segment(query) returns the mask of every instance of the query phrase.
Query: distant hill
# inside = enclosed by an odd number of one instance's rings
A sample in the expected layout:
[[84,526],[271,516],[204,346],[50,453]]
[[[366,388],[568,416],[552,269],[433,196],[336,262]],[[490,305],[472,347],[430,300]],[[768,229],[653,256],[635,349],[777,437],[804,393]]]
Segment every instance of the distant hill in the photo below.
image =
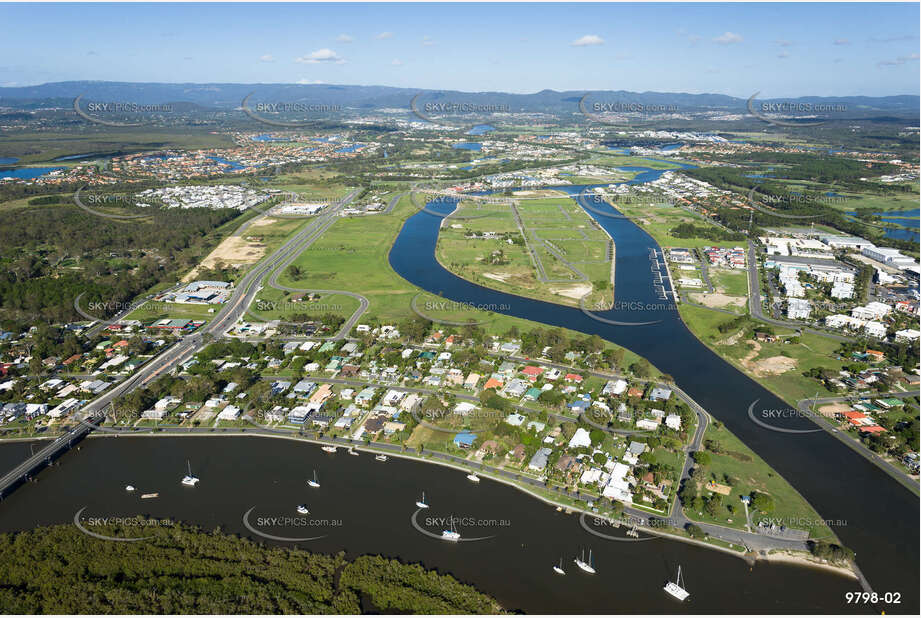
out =
[[[19,109],[49,106],[70,106],[74,98],[82,94],[85,101],[108,101],[144,104],[186,103],[204,108],[227,110],[237,108],[248,94],[255,93],[253,101],[265,101],[337,105],[358,110],[387,107],[408,109],[410,99],[421,92],[420,102],[442,102],[508,106],[510,112],[527,112],[571,113],[576,111],[579,100],[588,92],[592,101],[613,101],[635,103],[647,106],[674,106],[681,111],[719,110],[745,112],[747,99],[715,94],[611,91],[565,91],[544,90],[531,94],[514,94],[498,92],[476,92],[442,91],[381,86],[361,86],[314,84],[239,84],[231,83],[197,84],[144,83],[89,81],[70,81],[23,87],[0,87],[0,105]],[[915,94],[879,97],[847,96],[758,99],[758,102],[835,103],[847,106],[848,111],[861,115],[877,113],[917,116],[921,98]]]

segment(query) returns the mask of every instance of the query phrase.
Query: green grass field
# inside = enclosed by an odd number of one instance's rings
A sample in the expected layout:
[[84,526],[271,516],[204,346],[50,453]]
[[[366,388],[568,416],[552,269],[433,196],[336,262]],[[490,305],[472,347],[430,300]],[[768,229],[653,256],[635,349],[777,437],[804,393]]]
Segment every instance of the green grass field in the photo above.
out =
[[[764,514],[750,508],[753,527],[761,520],[769,520],[788,527],[809,531],[811,538],[831,540],[834,534],[807,501],[763,460],[722,425],[712,422],[708,425],[704,440],[713,440],[719,443],[722,454],[711,453],[711,464],[704,467],[707,473],[700,486],[701,494],[705,496],[710,494],[702,484],[709,480],[732,487],[730,494],[723,497],[715,517],[704,511],[691,513],[686,510],[686,514],[694,520],[709,523],[714,523],[739,529],[745,529],[745,510],[740,498],[757,492],[769,494],[773,498],[774,510]],[[732,512],[728,511],[727,506],[732,506]]]
[[[298,256],[294,263],[306,274],[295,282],[284,272],[279,278],[279,283],[291,287],[325,289],[340,289],[358,292],[369,298],[368,318],[393,323],[417,316],[411,307],[414,302],[430,319],[482,323],[481,327],[490,334],[502,335],[513,326],[525,331],[545,326],[539,323],[453,304],[440,304],[443,300],[412,285],[397,275],[389,266],[388,253],[405,220],[417,211],[408,196],[401,199],[391,214],[338,219],[312,246]],[[630,364],[640,356],[626,349],[624,365]],[[581,337],[585,335],[564,329],[568,337]]]
[[716,290],[722,290],[723,293],[735,296],[747,296],[748,292],[748,285],[747,270],[712,269],[712,266],[709,270],[711,280]]
[[[679,307],[679,313],[690,330],[716,353],[783,399],[792,406],[802,399],[815,396],[834,396],[838,394],[826,389],[821,381],[803,376],[804,372],[816,367],[834,370],[841,368],[850,361],[838,360],[835,353],[841,343],[822,336],[806,333],[800,337],[800,343],[784,343],[785,338],[773,343],[757,342],[741,338],[734,340],[732,336],[739,332],[740,328],[722,334],[716,327],[734,318],[726,314],[682,303]],[[794,331],[776,326],[772,328],[778,336],[792,336]]]
[[708,246],[716,246],[728,248],[739,246],[742,241],[716,241],[699,238],[680,238],[671,234],[671,230],[681,223],[688,223],[701,227],[720,229],[710,221],[696,213],[692,212],[664,203],[660,205],[644,203],[630,203],[626,200],[618,200],[612,203],[620,212],[629,217],[656,240],[659,245],[664,248],[679,247],[692,249]]
[[[575,306],[593,282],[610,281],[611,267],[608,257],[609,238],[574,201],[567,198],[552,199],[522,199],[515,205],[523,227],[519,226],[512,208],[502,205],[483,206],[470,202],[462,203],[458,214],[489,213],[489,217],[449,220],[439,234],[436,256],[445,267],[468,280],[514,294]],[[596,290],[587,302],[611,302],[611,288],[602,291]],[[483,233],[512,234],[517,243],[510,243],[502,238],[482,238]],[[549,281],[541,280],[538,262]],[[531,251],[520,241],[526,238]],[[580,272],[584,274],[588,281],[582,279]],[[467,238],[473,234],[480,238]]]

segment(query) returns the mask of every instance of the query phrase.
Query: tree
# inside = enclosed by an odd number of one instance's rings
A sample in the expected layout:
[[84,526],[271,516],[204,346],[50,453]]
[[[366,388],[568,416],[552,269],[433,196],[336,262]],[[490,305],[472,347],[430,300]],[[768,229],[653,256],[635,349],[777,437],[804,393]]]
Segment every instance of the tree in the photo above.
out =
[[686,525],[685,529],[689,535],[693,538],[698,539],[702,539],[706,537],[706,533],[696,524],[691,523]]
[[603,441],[605,436],[604,432],[598,429],[592,429],[589,434],[590,438],[592,444],[599,444]]
[[759,492],[753,492],[751,498],[751,506],[759,511],[763,513],[771,513],[775,507],[773,499],[770,495]]
[[652,368],[649,362],[645,359],[640,359],[640,360],[631,364],[629,368],[632,373],[638,378],[645,379],[649,377],[652,372]]
[[695,451],[692,456],[695,462],[696,463],[701,466],[709,466],[711,463],[711,459],[710,454],[704,451]]

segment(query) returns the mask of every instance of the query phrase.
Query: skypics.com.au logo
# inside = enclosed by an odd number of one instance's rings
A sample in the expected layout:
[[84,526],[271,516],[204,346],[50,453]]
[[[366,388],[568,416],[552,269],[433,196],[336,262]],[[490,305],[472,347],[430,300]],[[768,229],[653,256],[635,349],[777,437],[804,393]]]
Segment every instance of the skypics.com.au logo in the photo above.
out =
[[136,101],[114,101],[102,102],[98,101],[82,102],[86,94],[79,94],[73,101],[72,105],[75,112],[78,116],[92,123],[110,127],[138,127],[153,124],[158,118],[162,118],[164,114],[170,114],[176,111],[172,104],[154,103],[143,103]]
[[511,113],[511,108],[508,104],[498,103],[475,103],[467,101],[444,99],[446,100],[424,101],[425,97],[440,97],[441,93],[423,93],[419,92],[409,100],[409,108],[412,114],[424,122],[432,124],[442,128],[473,131],[477,127],[491,121],[494,115]]
[[800,100],[779,101],[774,100],[755,103],[756,98],[760,93],[760,91],[753,94],[747,101],[747,108],[750,114],[756,118],[770,124],[783,127],[813,127],[822,125],[831,120],[834,114],[840,115],[848,112],[848,105],[838,102],[816,102]]
[[578,109],[588,120],[601,124],[625,127],[636,127],[649,126],[657,121],[673,117],[681,112],[678,105],[667,103],[643,103],[636,101],[631,101],[621,97],[613,97],[609,94],[597,95],[588,92],[579,99]]
[[268,126],[283,128],[302,128],[314,125],[343,111],[342,106],[337,104],[317,103],[310,103],[299,101],[252,101],[256,91],[250,93],[242,100],[240,108],[248,117]]

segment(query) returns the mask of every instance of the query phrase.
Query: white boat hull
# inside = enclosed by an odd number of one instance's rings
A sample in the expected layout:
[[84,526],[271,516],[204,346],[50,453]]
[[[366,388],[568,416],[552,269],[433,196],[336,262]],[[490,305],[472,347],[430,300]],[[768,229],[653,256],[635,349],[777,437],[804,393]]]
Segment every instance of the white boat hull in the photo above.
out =
[[471,481],[476,483],[480,482],[480,478],[474,474],[467,474],[467,479]]
[[581,570],[590,574],[595,574],[596,572],[594,568],[589,564],[577,559],[575,563]]
[[458,542],[461,538],[459,533],[447,531],[443,531],[441,539],[452,542]]
[[416,504],[416,506],[422,509],[428,509],[429,507],[430,506],[426,504],[418,501],[414,504]]
[[565,575],[565,571],[561,568],[557,566],[554,566],[553,568],[554,572],[560,575]]
[[667,593],[680,601],[683,601],[689,597],[689,593],[678,585],[672,582],[668,582],[664,588]]

